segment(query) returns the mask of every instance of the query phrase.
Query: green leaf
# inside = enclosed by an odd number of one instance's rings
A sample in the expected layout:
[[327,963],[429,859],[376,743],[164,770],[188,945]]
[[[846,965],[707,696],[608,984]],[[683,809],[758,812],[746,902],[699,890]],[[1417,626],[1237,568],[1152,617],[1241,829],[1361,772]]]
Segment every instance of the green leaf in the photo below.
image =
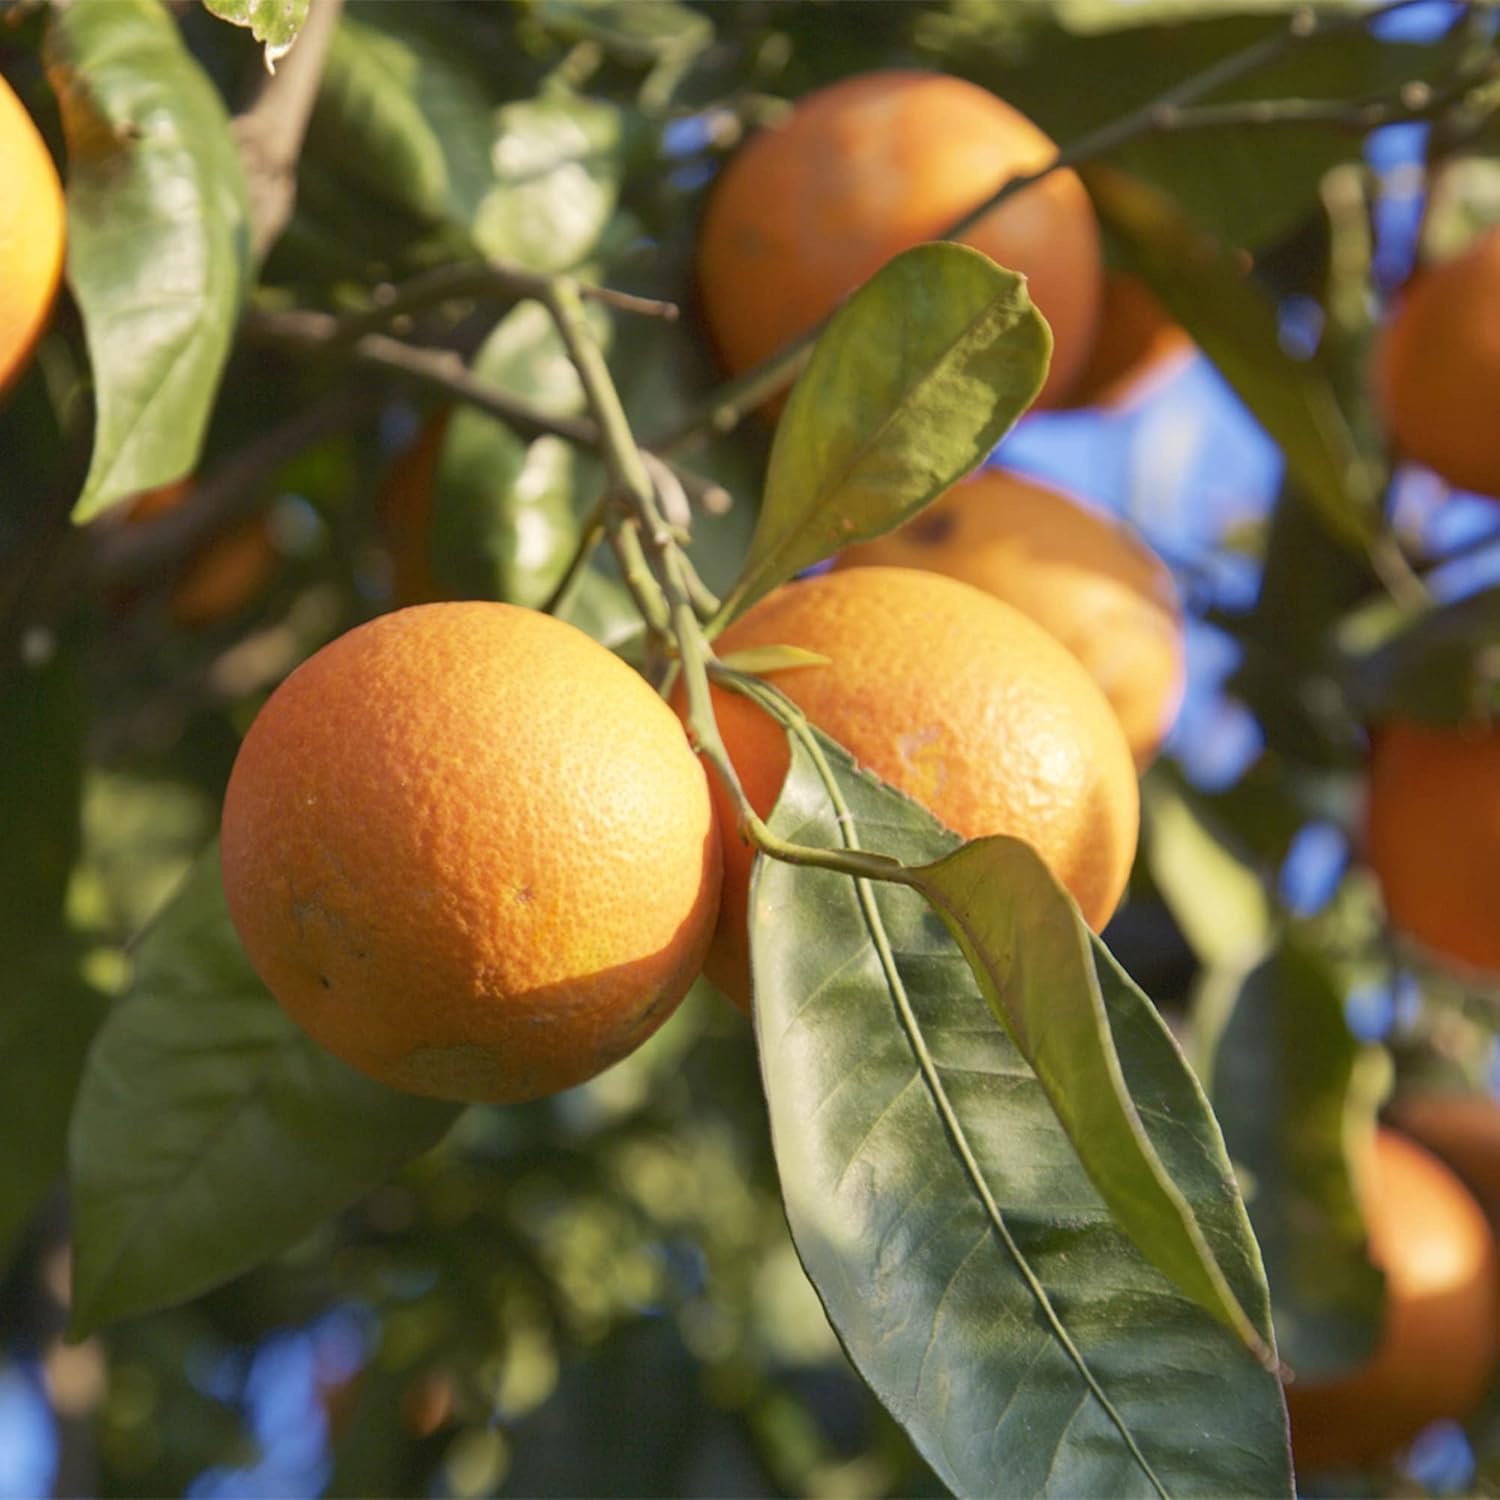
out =
[[68,1122],[87,1047],[104,1013],[105,1000],[80,977],[70,955],[56,947],[23,962],[8,951],[0,999],[0,1269],[12,1244],[63,1170]]
[[1109,965],[1107,949],[1096,958],[1093,936],[1036,851],[1019,839],[996,836],[971,841],[913,873],[915,886],[933,903],[970,965],[985,1000],[1035,1074],[1092,1182],[1136,1247],[1182,1290],[1237,1333],[1269,1368],[1275,1368],[1268,1341],[1256,1330],[1233,1291],[1188,1200],[1173,1181],[1144,1126],[1128,1088],[1109,1024],[1099,969]]
[[223,105],[211,82],[184,46],[172,18],[157,0],[78,0],[51,13],[45,51],[49,79],[58,96],[67,144],[68,280],[81,310],[95,384],[95,437],[88,476],[73,515],[85,522],[125,497],[176,479],[195,466],[230,346],[248,273],[248,211],[244,178]]
[[19,663],[0,673],[0,828],[4,829],[4,863],[0,870],[0,952],[11,966],[57,927],[69,878],[79,850],[83,739],[87,709],[76,660],[70,651],[56,649],[48,661],[35,666]]
[[306,153],[419,221],[468,227],[493,178],[488,158],[493,129],[488,98],[470,68],[416,28],[402,24],[409,18],[406,6],[379,6],[355,16],[343,13],[331,42],[307,140]]
[[1267,939],[1272,913],[1264,882],[1255,869],[1206,822],[1188,789],[1158,762],[1142,782],[1143,846],[1146,863],[1157,888],[1196,956],[1207,966],[1216,966],[1262,950]]
[[396,1093],[356,1073],[307,1038],[282,1011],[252,972],[229,922],[219,878],[217,846],[211,846],[141,941],[128,994],[117,1002],[90,1050],[69,1139],[70,1180],[75,1218],[73,1334],[78,1337],[105,1322],[183,1302],[283,1250],[440,1140],[459,1111],[456,1106]]
[[206,9],[221,19],[250,30],[256,40],[264,44],[268,68],[290,51],[307,18],[311,0],[203,0]]
[[1373,1130],[1383,1058],[1358,1044],[1345,1023],[1339,986],[1323,960],[1303,942],[1292,938],[1245,974],[1214,1048],[1210,1090],[1232,1158],[1246,1175],[1249,1212],[1265,1257],[1281,1354],[1299,1377],[1325,1379],[1369,1357],[1380,1333],[1383,1277],[1367,1258],[1363,1225],[1350,1174],[1349,1155],[1358,1138]]
[[1491,588],[1421,614],[1389,638],[1364,652],[1344,654],[1337,670],[1355,713],[1371,722],[1400,716],[1438,725],[1486,719],[1500,712],[1500,588]]
[[497,183],[484,196],[474,219],[474,240],[486,254],[512,260],[538,272],[572,270],[593,253],[615,213],[624,172],[626,117],[620,109],[603,101],[557,93],[504,106],[498,113],[498,130],[490,155]]
[[[574,496],[592,468],[569,444],[550,436],[526,443],[495,417],[464,407],[453,414],[445,434],[436,474],[433,527],[429,548],[435,581],[444,593],[459,597],[503,599],[532,607],[542,604],[559,580],[580,538]],[[496,327],[474,360],[474,373],[495,386],[513,391],[558,413],[580,410],[584,402],[577,377],[546,310],[534,302],[513,309]]]
[[[851,1359],[950,1489],[974,1495],[1289,1495],[1292,1486],[1279,1384],[1230,1330],[1148,1263],[1113,1220],[1035,1076],[980,995],[968,963],[939,918],[917,892],[885,883],[864,889],[844,875],[760,859],[753,878],[751,938],[757,1036],[784,1199],[799,1254]],[[1212,1116],[1160,1017],[1099,948],[1097,982],[1124,1076],[1152,1144],[1187,1198],[1239,1302],[1269,1340],[1269,1308],[1259,1258]],[[915,864],[943,858],[957,841],[918,807],[866,775],[824,741],[823,753],[863,844]],[[823,781],[800,744],[770,826],[781,837],[825,848],[846,842]]]
[[559,38],[571,42],[592,41],[623,62],[643,65],[702,52],[713,41],[713,24],[709,17],[675,0],[635,0],[624,6],[613,0],[538,0],[533,10],[539,23]]
[[1086,168],[1083,172],[1103,222],[1120,238],[1132,263],[1172,315],[1186,328],[1285,454],[1289,472],[1332,534],[1353,548],[1367,544],[1375,534],[1380,510],[1375,476],[1366,466],[1328,376],[1317,359],[1295,360],[1280,345],[1277,310],[1271,296],[1245,274],[1234,254],[1195,226],[1159,191],[1109,168]]
[[1035,397],[1045,377],[1051,346],[1050,330],[1028,298],[1024,280],[968,247],[945,243],[918,246],[897,256],[849,298],[825,328],[778,424],[759,520],[741,576],[724,614],[744,608],[782,582],[841,548],[893,529],[982,461]]

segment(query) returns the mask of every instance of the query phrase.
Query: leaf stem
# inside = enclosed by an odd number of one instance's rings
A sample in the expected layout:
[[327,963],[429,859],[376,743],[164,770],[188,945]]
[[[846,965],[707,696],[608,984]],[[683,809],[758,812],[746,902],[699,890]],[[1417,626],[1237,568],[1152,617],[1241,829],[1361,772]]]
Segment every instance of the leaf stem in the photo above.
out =
[[580,538],[565,570],[552,592],[540,607],[542,612],[555,615],[565,615],[585,574],[594,550],[606,535],[608,505],[606,497],[600,497],[585,517],[580,529]]

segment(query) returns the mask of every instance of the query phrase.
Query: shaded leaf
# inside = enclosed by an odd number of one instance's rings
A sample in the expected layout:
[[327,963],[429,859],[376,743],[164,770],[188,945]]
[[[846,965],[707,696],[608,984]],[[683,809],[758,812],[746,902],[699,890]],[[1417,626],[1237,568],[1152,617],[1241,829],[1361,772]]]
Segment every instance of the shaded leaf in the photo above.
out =
[[307,18],[311,0],[203,0],[206,9],[223,20],[249,29],[256,40],[264,44],[267,64],[272,65],[290,51]]
[[1350,546],[1361,546],[1373,537],[1378,519],[1376,476],[1366,467],[1329,378],[1317,359],[1295,360],[1281,347],[1276,307],[1270,295],[1245,274],[1236,256],[1193,224],[1161,192],[1111,169],[1085,168],[1084,175],[1102,220],[1121,240],[1132,263],[1176,320],[1191,334],[1284,453],[1291,474],[1330,532]]
[[[35,666],[19,663],[0,673],[0,828],[4,829],[4,863],[0,870],[0,950],[6,964],[15,965],[32,945],[45,939],[57,926],[69,878],[80,847],[83,737],[86,709],[77,663],[71,651],[57,650],[46,663]],[[6,994],[0,991],[0,1012],[5,1008]]]
[[914,885],[933,903],[971,966],[985,1000],[1035,1074],[1084,1167],[1120,1227],[1147,1258],[1199,1304],[1234,1330],[1268,1367],[1274,1368],[1268,1342],[1256,1331],[1221,1269],[1189,1202],[1170,1177],[1132,1101],[1109,1024],[1090,933],[1073,904],[1032,847],[1015,838],[996,836],[971,841],[914,872]]
[[420,221],[466,227],[493,181],[488,155],[493,129],[488,98],[471,69],[415,28],[404,26],[405,7],[379,6],[355,16],[343,13],[329,48],[318,98],[309,126],[307,153]]
[[1372,649],[1344,655],[1337,670],[1355,713],[1371,722],[1400,716],[1439,725],[1486,718],[1500,712],[1500,588],[1491,588],[1424,613]]
[[72,1332],[78,1337],[105,1322],[183,1302],[283,1250],[441,1139],[459,1111],[457,1106],[397,1093],[359,1075],[304,1036],[263,988],[240,948],[223,903],[216,844],[207,850],[141,941],[129,990],[115,1005],[90,1050],[69,1136],[70,1179],[75,1218]]
[[70,955],[56,946],[23,962],[8,951],[0,1010],[0,1267],[12,1244],[63,1170],[68,1122],[87,1047],[104,1013],[105,999],[82,979]]
[[82,314],[95,384],[95,439],[89,473],[73,517],[85,522],[127,496],[181,477],[195,465],[232,338],[248,273],[247,190],[225,110],[213,85],[183,44],[173,19],[156,0],[80,0],[52,11],[44,49],[49,79],[58,96],[67,144],[68,279]]
[[[1280,1386],[1229,1330],[1148,1263],[1113,1222],[1034,1075],[981,997],[967,962],[940,919],[914,890],[881,884],[867,893],[843,875],[760,859],[753,879],[751,935],[756,1027],[784,1198],[797,1249],[852,1360],[943,1480],[960,1495],[1287,1495],[1292,1485]],[[1239,1301],[1269,1338],[1269,1312],[1259,1257],[1211,1115],[1160,1017],[1098,947],[1098,984],[1125,1078],[1153,1145],[1186,1195]],[[912,802],[853,769],[846,756],[824,742],[824,753],[864,845],[915,863],[943,857],[958,841]],[[838,848],[846,838],[807,752],[795,744],[791,771],[771,822],[778,835],[805,844]]]
[[1289,939],[1245,975],[1213,1049],[1210,1090],[1231,1156],[1246,1175],[1249,1211],[1265,1258],[1281,1355],[1300,1377],[1324,1379],[1370,1356],[1379,1336],[1384,1277],[1367,1259],[1364,1229],[1349,1170],[1351,1148],[1374,1128],[1379,1074],[1345,1024],[1340,987],[1322,959],[1300,941]]
[[763,504],[748,556],[724,614],[742,609],[785,580],[844,546],[876,536],[898,525],[983,460],[1039,392],[1051,354],[1051,332],[1026,295],[1025,278],[999,267],[973,248],[944,243],[918,246],[897,256],[848,299],[825,327],[780,419],[767,473]]
[[563,40],[595,42],[623,62],[648,65],[665,57],[678,57],[700,53],[714,38],[711,18],[675,0],[634,0],[627,6],[611,0],[539,0],[533,9],[540,23]]
[[[445,596],[503,599],[532,607],[543,603],[561,576],[579,540],[575,496],[580,484],[589,482],[593,467],[568,444],[552,436],[525,442],[495,417],[463,407],[449,419],[437,468],[430,553],[434,578]],[[546,310],[534,302],[513,309],[497,326],[472,362],[475,374],[559,413],[581,409],[583,400],[577,377]]]

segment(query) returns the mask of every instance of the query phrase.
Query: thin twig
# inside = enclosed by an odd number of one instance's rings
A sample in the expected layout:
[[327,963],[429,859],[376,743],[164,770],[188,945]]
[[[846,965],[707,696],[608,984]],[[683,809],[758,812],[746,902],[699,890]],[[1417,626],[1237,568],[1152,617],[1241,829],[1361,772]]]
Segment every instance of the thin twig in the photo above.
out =
[[[452,301],[490,299],[514,301],[543,296],[548,278],[507,262],[495,260],[449,264],[426,270],[403,283],[375,288],[370,307],[336,316],[334,337],[340,341],[353,340],[366,333],[388,328],[399,319]],[[675,321],[681,312],[674,302],[650,298],[607,287],[580,283],[579,294],[587,300],[621,311]]]

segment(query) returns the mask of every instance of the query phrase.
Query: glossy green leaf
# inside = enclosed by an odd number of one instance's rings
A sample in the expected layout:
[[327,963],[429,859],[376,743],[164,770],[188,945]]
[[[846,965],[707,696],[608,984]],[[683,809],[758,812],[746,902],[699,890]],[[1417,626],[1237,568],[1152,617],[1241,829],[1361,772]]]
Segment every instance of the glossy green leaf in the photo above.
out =
[[1028,298],[1024,279],[966,246],[926,244],[898,255],[847,300],[826,326],[778,424],[758,523],[744,568],[725,611],[742,609],[791,576],[846,546],[894,528],[982,461],[1035,397],[1045,377],[1051,349],[1051,332]]
[[[497,419],[468,407],[455,411],[447,427],[436,473],[433,526],[429,549],[434,577],[441,591],[455,597],[496,598],[534,607],[544,602],[560,578],[579,540],[576,493],[591,477],[595,468],[570,445],[552,436],[525,442]],[[584,398],[547,311],[534,302],[513,309],[497,326],[473,361],[474,372],[494,385],[560,413],[581,409]]]
[[311,0],[203,0],[206,9],[223,20],[249,29],[256,40],[264,44],[267,64],[272,65],[289,52],[306,21]]
[[501,107],[491,157],[496,184],[485,195],[474,220],[474,239],[486,254],[504,258],[545,273],[575,268],[593,253],[616,211],[623,174],[627,119],[621,110],[603,101],[558,92]]
[[1485,719],[1500,712],[1500,588],[1491,588],[1424,613],[1372,649],[1343,656],[1338,672],[1355,713],[1371,722],[1399,716],[1439,725]]
[[1371,1082],[1385,1070],[1374,1067],[1345,1024],[1340,990],[1325,961],[1299,940],[1290,939],[1246,974],[1213,1048],[1210,1088],[1231,1156],[1244,1175],[1249,1210],[1266,1263],[1281,1354],[1294,1372],[1305,1378],[1326,1378],[1368,1357],[1379,1336],[1383,1278],[1366,1256],[1364,1230],[1349,1171],[1350,1148],[1373,1128],[1379,1097]]
[[8,950],[0,991],[0,1269],[13,1242],[63,1170],[68,1121],[88,1045],[104,1013],[105,1000],[81,978],[69,952],[56,943],[47,951],[23,960]]
[[1206,821],[1188,789],[1160,763],[1150,771],[1142,783],[1143,851],[1154,883],[1196,955],[1206,965],[1213,966],[1240,959],[1265,947],[1273,912],[1265,884],[1254,868]]
[[[86,706],[74,653],[57,649],[48,661],[35,666],[19,663],[0,673],[0,828],[4,829],[4,860],[0,867],[0,954],[12,965],[57,926],[70,873],[79,852],[83,740]],[[6,1005],[0,992],[0,1011]]]
[[[1152,1266],[1114,1222],[1035,1076],[980,994],[967,961],[930,905],[913,890],[884,884],[864,889],[844,875],[760,859],[753,878],[751,936],[756,1025],[782,1191],[798,1252],[852,1361],[955,1493],[987,1496],[1288,1495],[1292,1486],[1280,1385],[1231,1331]],[[1153,1146],[1188,1200],[1240,1303],[1269,1339],[1269,1312],[1261,1264],[1216,1128],[1199,1089],[1159,1016],[1099,947],[1096,979],[1125,1080]],[[917,807],[822,744],[850,818],[837,818],[822,779],[799,744],[771,825],[782,838],[839,848],[854,827],[863,846],[919,864],[949,855],[958,840]],[[1026,960],[1051,965],[1041,945]]]
[[1328,376],[1316,358],[1296,360],[1280,346],[1278,312],[1271,296],[1245,274],[1235,255],[1188,220],[1164,194],[1110,169],[1085,169],[1085,177],[1103,221],[1123,241],[1131,261],[1174,317],[1186,327],[1285,455],[1289,472],[1331,533],[1353,547],[1363,546],[1374,535],[1379,516],[1375,477],[1362,458]]
[[67,143],[68,279],[83,317],[95,388],[95,437],[89,473],[73,517],[84,522],[126,497],[187,474],[196,462],[234,332],[248,272],[246,184],[223,104],[206,74],[183,45],[174,21],[158,0],[81,0],[51,12],[45,52],[49,80],[58,96]]
[[970,965],[985,1000],[1037,1077],[1092,1182],[1136,1247],[1183,1291],[1234,1330],[1268,1367],[1274,1368],[1269,1342],[1256,1330],[1218,1262],[1190,1203],[1170,1176],[1132,1100],[1108,1021],[1091,933],[1036,851],[1019,839],[997,836],[970,841],[914,873],[915,884],[938,911]]
[[187,1300],[285,1249],[442,1138],[459,1107],[391,1091],[348,1068],[305,1036],[267,993],[246,961],[228,918],[219,877],[217,846],[211,846],[141,940],[128,993],[116,1003],[90,1051],[72,1122],[68,1163],[75,1220],[73,1333],[78,1336],[106,1322]]

